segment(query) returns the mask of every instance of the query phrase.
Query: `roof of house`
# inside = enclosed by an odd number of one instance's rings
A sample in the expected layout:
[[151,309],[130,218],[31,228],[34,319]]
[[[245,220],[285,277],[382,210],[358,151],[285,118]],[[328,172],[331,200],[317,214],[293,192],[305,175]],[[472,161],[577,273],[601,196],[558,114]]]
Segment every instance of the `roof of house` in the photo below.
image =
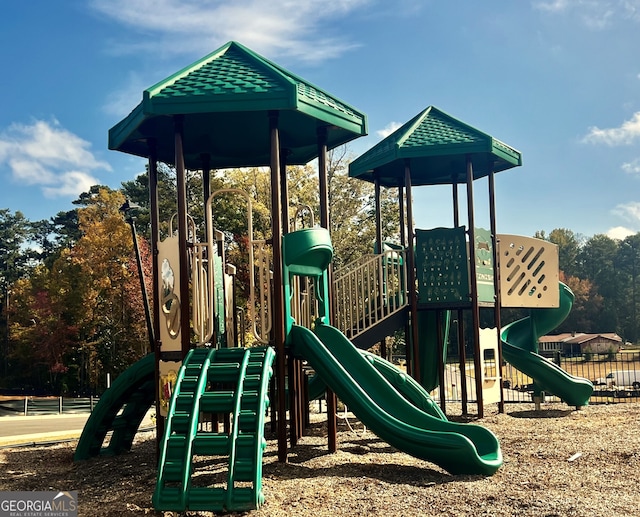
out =
[[558,343],[581,344],[598,338],[618,342],[622,342],[622,338],[615,333],[561,333],[563,334],[541,336],[539,339],[539,343]]

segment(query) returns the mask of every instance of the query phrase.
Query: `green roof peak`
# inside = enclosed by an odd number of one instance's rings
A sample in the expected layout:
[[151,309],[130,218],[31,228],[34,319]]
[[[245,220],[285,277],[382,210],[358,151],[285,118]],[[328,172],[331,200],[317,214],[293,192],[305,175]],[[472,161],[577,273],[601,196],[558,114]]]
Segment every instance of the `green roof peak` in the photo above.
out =
[[403,183],[405,164],[410,163],[412,183],[416,185],[435,184],[447,184],[457,182],[464,178],[466,173],[466,157],[471,156],[474,172],[474,178],[484,177],[492,171],[496,172],[521,165],[522,161],[520,153],[506,144],[434,107],[430,106],[407,122],[390,135],[352,162],[349,168],[349,175],[370,181],[374,180],[375,175],[379,176],[383,185],[396,186]]
[[317,132],[320,127],[328,127],[328,145],[330,149],[366,133],[366,116],[335,97],[232,40],[220,48],[145,90],[142,101],[129,116],[110,130],[108,147],[141,156],[149,156],[149,141],[156,140],[160,161],[173,162],[173,131],[169,116],[185,115],[185,160],[188,168],[199,168],[202,154],[209,154],[213,168],[265,165],[269,164],[268,112],[275,111],[280,112],[281,143],[288,151],[288,164],[304,164],[317,156]]

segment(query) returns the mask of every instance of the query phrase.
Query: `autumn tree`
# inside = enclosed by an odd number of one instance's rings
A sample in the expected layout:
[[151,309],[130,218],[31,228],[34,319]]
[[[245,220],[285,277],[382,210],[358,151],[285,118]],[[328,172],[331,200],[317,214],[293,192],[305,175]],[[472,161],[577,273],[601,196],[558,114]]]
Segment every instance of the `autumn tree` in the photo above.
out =
[[71,370],[69,365],[73,362],[71,355],[77,339],[77,329],[69,320],[67,309],[50,290],[50,272],[43,266],[38,266],[28,278],[20,279],[13,284],[13,304],[9,312],[11,320],[11,352],[9,358],[11,366],[11,384],[42,389],[49,393],[65,394],[76,388],[76,383],[67,377]]
[[[82,305],[82,312],[74,314],[79,329],[77,357],[81,363],[80,367],[93,387],[102,385],[104,372],[116,375],[149,351],[148,340],[145,331],[143,307],[133,251],[131,233],[119,210],[125,199],[122,193],[105,187],[92,188],[89,196],[83,196],[83,207],[78,210],[79,227],[82,235],[73,248],[62,253],[56,264],[59,284],[76,284],[59,290],[60,295],[70,295],[76,288],[81,296],[68,305],[76,308],[79,301]],[[82,285],[77,285],[75,278],[82,278]],[[146,261],[150,261],[148,251]]]
[[568,276],[561,272],[560,275],[560,280],[566,284],[571,290],[575,297],[572,308],[566,319],[553,331],[558,333],[565,332],[601,332],[602,330],[595,326],[596,317],[601,313],[603,305],[603,298],[597,291],[596,287],[590,280],[572,276]]

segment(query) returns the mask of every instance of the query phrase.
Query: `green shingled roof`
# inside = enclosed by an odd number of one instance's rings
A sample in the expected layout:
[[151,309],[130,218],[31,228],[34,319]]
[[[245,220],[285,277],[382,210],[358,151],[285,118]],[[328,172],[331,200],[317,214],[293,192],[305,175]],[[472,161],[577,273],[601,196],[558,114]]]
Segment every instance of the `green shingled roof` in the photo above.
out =
[[287,150],[287,164],[305,164],[317,156],[317,132],[319,127],[328,126],[328,147],[332,148],[366,134],[366,116],[340,100],[235,42],[230,42],[219,49],[143,92],[143,100],[130,114],[109,131],[109,148],[144,157],[150,156],[150,140],[157,141],[158,159],[168,163],[174,163],[174,136],[173,115],[184,115],[184,153],[187,168],[200,168],[202,163],[201,154],[209,154],[212,168],[268,165],[270,161],[270,148],[268,111],[279,111],[280,145]]
[[383,186],[397,186],[404,183],[405,163],[410,165],[411,180],[413,185],[450,184],[454,182],[463,182],[466,178],[466,157],[471,156],[475,179],[488,175],[492,171],[497,172],[522,165],[521,153],[500,141],[456,119],[431,105],[383,140],[353,161],[349,167],[349,176],[373,182],[377,174]]

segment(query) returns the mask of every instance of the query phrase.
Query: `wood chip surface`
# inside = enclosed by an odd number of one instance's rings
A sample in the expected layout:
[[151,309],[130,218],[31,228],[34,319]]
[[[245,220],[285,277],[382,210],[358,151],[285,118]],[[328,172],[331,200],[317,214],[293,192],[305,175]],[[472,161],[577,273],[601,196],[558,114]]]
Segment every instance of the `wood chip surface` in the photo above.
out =
[[[450,416],[451,421],[473,421],[490,429],[499,437],[504,457],[504,466],[494,476],[452,476],[435,465],[397,451],[368,431],[352,416],[339,420],[338,453],[327,453],[326,415],[313,415],[310,431],[290,452],[288,464],[277,462],[277,443],[271,433],[265,454],[263,485],[266,501],[260,509],[244,514],[255,517],[302,516],[500,516],[580,516],[603,517],[640,515],[640,494],[635,484],[640,468],[640,403],[618,403],[609,405],[592,405],[577,411],[563,404],[543,404],[540,411],[533,411],[533,404],[507,404],[503,415],[494,407],[486,407],[485,418],[479,420]],[[72,460],[75,443],[0,450],[0,490],[77,490],[79,494],[79,516],[96,517],[164,515],[152,509],[151,496],[155,486],[155,440],[152,433],[140,434],[131,452],[118,457],[102,457],[75,464]],[[224,463],[217,458],[196,458],[197,474],[210,481],[225,475]],[[211,512],[186,512],[187,516],[214,516]],[[460,413],[459,408],[451,407],[451,414]]]

